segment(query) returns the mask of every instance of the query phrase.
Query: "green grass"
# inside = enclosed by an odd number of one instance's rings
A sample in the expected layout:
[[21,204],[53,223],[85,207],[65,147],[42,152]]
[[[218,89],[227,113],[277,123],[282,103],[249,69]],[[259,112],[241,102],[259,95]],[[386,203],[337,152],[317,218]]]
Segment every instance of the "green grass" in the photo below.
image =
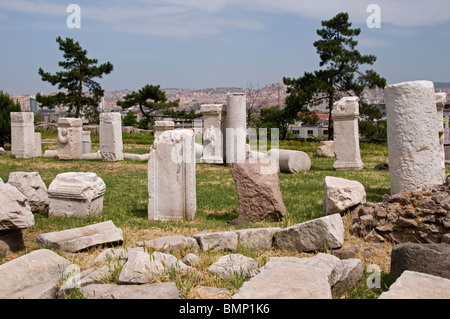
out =
[[[244,227],[227,225],[227,222],[237,217],[239,208],[235,182],[231,175],[229,166],[221,165],[197,164],[196,168],[197,198],[197,212],[193,221],[149,221],[147,217],[148,193],[147,186],[147,162],[127,160],[109,163],[98,160],[75,160],[61,161],[53,158],[15,159],[10,152],[0,157],[0,177],[6,183],[10,173],[20,171],[37,171],[48,187],[57,174],[65,172],[93,172],[103,179],[106,185],[103,214],[83,220],[48,217],[46,213],[35,213],[35,226],[23,231],[27,251],[39,248],[35,242],[35,237],[40,233],[80,227],[108,220],[112,220],[116,226],[124,229],[125,240],[132,243],[152,238],[145,238],[150,231],[154,234],[181,234],[189,236],[202,231],[218,231],[254,227],[285,227],[323,216],[323,182],[326,176],[334,176],[360,181],[367,191],[367,201],[380,202],[384,193],[389,193],[389,171],[380,171],[373,169],[378,163],[387,162],[387,146],[361,143],[361,153],[364,169],[360,171],[334,171],[333,166],[334,159],[316,157],[315,152],[319,144],[315,142],[280,141],[280,148],[304,151],[311,157],[312,165],[309,171],[296,174],[280,173],[280,184],[283,200],[287,208],[288,214],[282,222],[269,222],[251,223]],[[231,281],[223,282],[206,274],[204,278],[180,276],[175,279],[183,288],[183,296],[188,296],[192,288],[198,284],[208,284],[226,288],[230,290],[237,289],[242,282],[242,278],[235,278]],[[124,152],[141,154],[149,152],[154,137],[147,135],[123,134]],[[43,149],[56,149],[56,133],[51,131],[42,131]],[[259,256],[259,262],[263,264],[269,256],[246,250],[241,248],[239,252],[251,256]],[[206,267],[218,257],[214,255],[202,255]],[[92,132],[93,151],[98,150],[98,134]],[[0,265],[10,259],[0,258]],[[94,250],[85,254],[98,254],[98,250]],[[80,258],[71,253],[68,258]],[[355,295],[365,295],[356,291]]]

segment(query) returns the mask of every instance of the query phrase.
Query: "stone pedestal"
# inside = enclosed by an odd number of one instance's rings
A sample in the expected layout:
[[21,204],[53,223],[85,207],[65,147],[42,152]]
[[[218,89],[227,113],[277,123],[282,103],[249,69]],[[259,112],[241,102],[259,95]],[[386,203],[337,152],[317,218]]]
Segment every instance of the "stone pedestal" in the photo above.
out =
[[92,147],[91,138],[91,132],[89,131],[82,131],[83,150],[83,154],[87,154],[91,153],[91,145]]
[[437,123],[437,114],[436,99],[433,82],[428,81],[413,81],[385,86],[385,96],[387,116],[389,168],[391,188],[391,195],[404,191],[420,189],[427,186],[443,184],[445,179],[442,162],[442,149],[440,143],[440,131],[442,125]]
[[60,118],[58,121],[57,138],[58,158],[62,160],[78,159],[82,159],[83,152],[82,131],[82,120],[78,118]]
[[221,127],[222,125],[222,114],[223,104],[206,104],[201,106],[201,112],[203,115],[204,124],[203,141],[203,151],[201,159],[201,163],[205,163],[218,164],[223,163],[223,140]]
[[35,132],[35,157],[41,157],[42,155],[42,146],[41,137],[41,133],[37,132]]
[[174,130],[175,123],[173,122],[175,121],[155,121],[153,128],[154,136],[155,139],[160,136],[163,132],[170,130]]
[[34,113],[30,112],[10,112],[11,124],[11,153],[17,158],[32,158],[36,156],[35,136],[34,131]]
[[101,214],[103,209],[103,196],[106,190],[106,186],[102,179],[94,173],[88,173],[70,172],[57,175],[48,188],[49,204],[49,216],[85,219],[89,216],[97,216]]
[[240,163],[244,163],[246,159],[246,138],[247,134],[246,113],[246,98],[245,93],[232,93],[227,95],[226,138],[225,136],[226,145],[226,162],[231,164],[236,162]]
[[124,159],[123,152],[122,130],[121,127],[121,113],[101,113],[100,116],[100,126],[99,130],[100,140],[100,150],[102,161],[108,162],[121,161]]
[[148,191],[149,195],[148,212],[148,220],[193,220],[196,212],[196,167],[194,143],[194,135],[192,130],[181,129],[163,132],[154,142],[150,151],[150,156],[148,164]]
[[336,158],[333,167],[337,170],[361,170],[364,166],[362,162],[360,154],[359,139],[358,116],[359,118],[359,98],[355,97],[345,97],[334,104],[332,112],[332,117],[334,128],[334,151]]

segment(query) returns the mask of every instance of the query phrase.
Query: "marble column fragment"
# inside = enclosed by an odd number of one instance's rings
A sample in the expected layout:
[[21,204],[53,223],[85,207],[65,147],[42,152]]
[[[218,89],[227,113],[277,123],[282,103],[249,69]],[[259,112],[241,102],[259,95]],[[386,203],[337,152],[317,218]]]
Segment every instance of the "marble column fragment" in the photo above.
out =
[[10,112],[11,124],[11,153],[17,158],[32,158],[36,156],[35,134],[34,129],[34,113],[30,112]]
[[223,104],[205,104],[201,106],[201,112],[203,115],[204,122],[203,145],[203,151],[201,159],[201,163],[219,164],[223,163],[223,140],[221,127],[222,125],[222,114]]
[[122,132],[121,123],[121,114],[116,112],[100,113],[100,150],[102,161],[107,162],[121,161],[124,159],[123,150]]

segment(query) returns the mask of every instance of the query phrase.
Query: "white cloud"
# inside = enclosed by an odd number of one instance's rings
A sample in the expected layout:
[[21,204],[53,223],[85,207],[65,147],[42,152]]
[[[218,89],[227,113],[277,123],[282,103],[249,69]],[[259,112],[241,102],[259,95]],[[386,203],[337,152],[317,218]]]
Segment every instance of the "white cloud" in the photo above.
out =
[[[117,32],[121,32],[167,36],[192,37],[192,36],[218,34],[229,28],[252,30],[264,29],[264,21],[259,13],[268,13],[276,15],[291,14],[321,20],[329,19],[339,12],[349,12],[350,20],[355,23],[365,23],[368,16],[367,6],[372,3],[378,4],[381,9],[381,23],[401,27],[417,27],[434,25],[450,21],[450,0],[434,0],[430,1],[418,0],[371,0],[367,1],[355,0],[250,0],[166,0],[98,1],[74,0],[81,8],[82,19],[90,20],[103,23],[107,29]],[[24,0],[1,0],[0,7],[6,11],[13,11],[46,16],[67,16],[66,10],[67,4],[61,4],[55,0],[38,1]]]

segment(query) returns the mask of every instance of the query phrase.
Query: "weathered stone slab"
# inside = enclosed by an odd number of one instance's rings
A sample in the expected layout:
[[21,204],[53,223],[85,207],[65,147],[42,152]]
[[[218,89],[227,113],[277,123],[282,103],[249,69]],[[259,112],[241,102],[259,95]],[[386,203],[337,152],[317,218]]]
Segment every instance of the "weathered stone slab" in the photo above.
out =
[[7,230],[22,229],[32,227],[34,224],[34,217],[31,211],[31,209],[28,203],[28,199],[15,187],[0,180],[0,230]]
[[44,155],[44,157],[49,158],[53,158],[57,157],[58,153],[58,151],[56,150],[45,150]]
[[277,221],[281,220],[286,215],[287,210],[282,198],[282,195],[280,190],[279,171],[278,163],[272,158],[268,158],[265,160],[259,160],[256,162],[246,161],[233,163],[231,173],[233,178],[236,183],[239,205],[239,213],[238,220],[257,222],[269,219]]
[[272,248],[274,240],[274,236],[276,232],[277,232],[282,228],[276,227],[272,227],[268,228],[263,228],[243,229],[234,231],[238,234],[238,244],[246,248],[254,250],[268,250]]
[[103,282],[107,281],[111,278],[114,267],[109,266],[105,265],[100,267],[90,268],[82,271],[78,266],[78,268],[74,267],[67,272],[67,277],[65,281],[58,290],[56,298],[59,299],[64,299],[68,298],[73,290],[89,285],[94,284],[100,284]]
[[222,114],[223,104],[205,104],[201,105],[200,109],[203,115],[204,127],[204,131],[203,136],[204,146],[202,150],[201,158],[201,162],[206,163],[216,164],[223,163],[223,146],[224,140],[222,134],[221,128],[222,124]]
[[355,258],[348,259],[342,260],[342,273],[341,277],[337,283],[332,287],[332,292],[341,292],[341,293],[346,291],[348,287],[357,283],[363,278],[364,274],[365,267],[364,263],[360,260]]
[[99,223],[83,227],[41,234],[37,236],[36,240],[41,247],[45,247],[47,246],[69,252],[77,252],[94,246],[110,244],[117,244],[123,242],[123,235],[122,230],[116,227],[112,221],[107,221],[105,222]]
[[179,260],[174,256],[170,254],[159,252],[153,252],[151,256],[152,261],[153,260],[158,261],[163,265],[166,272],[170,272],[175,271],[176,273],[190,270],[190,268],[181,261]]
[[190,250],[195,252],[199,252],[199,246],[197,242],[194,238],[183,236],[176,235],[172,236],[166,236],[157,238],[152,240],[148,240],[141,242],[136,243],[139,246],[144,246],[150,249],[166,252],[172,252],[177,251]]
[[450,299],[450,280],[445,278],[417,272],[406,270],[402,274],[390,287],[388,291],[382,293],[379,297],[379,299]]
[[78,218],[82,219],[91,216],[97,216],[101,214],[103,209],[103,196],[106,190],[106,186],[102,179],[94,173],[70,172],[58,174],[49,186],[48,190],[49,202],[49,216],[54,216],[72,218]]
[[231,254],[220,257],[216,262],[207,268],[207,271],[213,274],[225,279],[229,279],[235,277],[235,276],[247,278],[247,279],[253,277],[258,272],[257,270],[259,267],[258,263],[253,259],[249,257],[244,256],[240,254]]
[[92,261],[90,265],[93,266],[106,263],[106,262],[110,261],[117,262],[121,262],[125,263],[128,258],[128,254],[136,251],[139,252],[146,252],[146,250],[142,247],[135,247],[133,248],[109,248],[103,251]]
[[327,215],[338,213],[342,215],[346,212],[347,209],[357,206],[357,205],[366,203],[366,193],[363,185],[359,182],[336,177],[326,176],[324,183],[324,195],[323,204],[324,214]]
[[71,265],[70,261],[47,249],[39,249],[31,252],[27,254],[12,260],[0,266],[0,276],[2,284],[0,286],[0,299],[16,299],[20,298],[29,299],[52,299],[56,298],[56,286],[62,273],[66,267]]
[[423,273],[450,279],[450,245],[444,243],[438,244],[428,244],[404,243],[393,246],[391,257],[390,279],[392,283],[406,270]]
[[338,248],[342,246],[344,242],[344,227],[340,214],[334,214],[312,220],[289,227],[282,229],[276,233],[275,237],[277,246],[282,249],[297,251],[318,251],[318,250]]
[[244,283],[237,293],[232,296],[232,299],[331,299],[331,289],[324,271],[317,267],[306,265],[288,265],[279,265],[276,267],[263,268],[260,273]]
[[89,285],[80,289],[86,299],[181,299],[180,294],[174,282],[163,282],[163,283],[136,285],[126,285],[104,284],[97,284]]
[[148,166],[148,192],[149,196],[148,209],[148,220],[193,220],[197,209],[196,198],[196,166],[194,146],[194,136],[191,130],[182,129],[176,130],[166,131],[156,138],[151,148]]
[[223,231],[225,232],[220,232],[202,233],[196,234],[193,236],[197,241],[200,247],[204,251],[213,250],[218,251],[223,250],[227,250],[232,251],[237,249],[238,241],[238,235],[233,231]]
[[46,184],[43,181],[38,172],[11,172],[8,179],[8,184],[9,184],[15,187],[27,198],[32,212],[48,211],[49,201]]

